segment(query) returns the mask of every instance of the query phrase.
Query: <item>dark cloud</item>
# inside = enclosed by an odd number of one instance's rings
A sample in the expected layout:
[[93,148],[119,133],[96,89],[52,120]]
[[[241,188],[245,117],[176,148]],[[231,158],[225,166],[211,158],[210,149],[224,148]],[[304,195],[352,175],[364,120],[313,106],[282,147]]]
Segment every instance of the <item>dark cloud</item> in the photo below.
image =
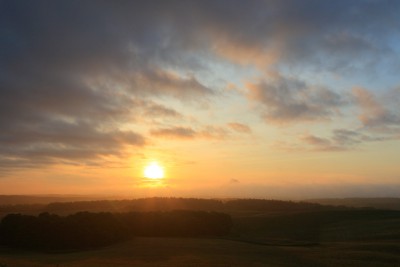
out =
[[311,68],[318,71],[321,69],[348,74],[350,70],[364,70],[378,65],[382,60],[386,60],[388,54],[395,58],[399,58],[389,43],[381,40],[388,40],[400,25],[397,15],[399,4],[392,1],[347,1],[343,0],[330,2],[313,0],[308,1],[255,1],[249,2],[233,1],[206,1],[190,2],[188,10],[196,9],[196,14],[188,19],[188,25],[194,26],[196,32],[203,36],[205,31],[212,45],[211,50],[220,56],[241,64],[254,64],[264,68],[269,65],[281,65],[290,64],[290,67]]
[[[190,64],[185,62],[184,56],[179,60],[170,60],[176,53],[175,44],[164,43],[169,36],[168,25],[159,21],[166,18],[162,6],[151,4],[127,2],[113,3],[105,1],[93,2],[68,1],[39,1],[35,3],[27,3],[11,1],[0,1],[0,31],[2,38],[0,45],[0,123],[2,130],[0,134],[0,168],[32,166],[54,163],[83,164],[90,164],[107,156],[122,156],[125,147],[131,145],[139,147],[145,144],[145,137],[134,131],[120,131],[120,124],[135,121],[139,115],[151,117],[181,117],[179,113],[173,109],[144,98],[166,96],[182,99],[213,94],[212,90],[202,85],[192,73],[187,71]],[[166,44],[165,53],[161,51]]]
[[209,88],[203,85],[192,75],[188,75],[181,77],[178,73],[162,70],[153,69],[151,70],[142,71],[132,75],[129,80],[130,84],[129,86],[136,94],[149,95],[170,95],[179,98],[204,97],[214,92]]
[[[52,70],[58,66],[79,72],[86,71],[99,71],[108,72],[114,70],[138,68],[162,64],[181,68],[205,68],[192,52],[198,52],[205,57],[210,52],[229,59],[252,64],[264,60],[280,60],[287,63],[303,65],[304,61],[326,66],[350,66],[354,64],[349,57],[367,65],[362,59],[369,57],[378,58],[382,52],[392,52],[388,42],[381,42],[400,26],[397,11],[400,4],[392,1],[339,1],[329,2],[312,0],[304,1],[256,1],[248,2],[219,0],[221,1],[145,1],[139,2],[121,1],[117,3],[106,1],[42,1],[31,3],[8,1],[2,1],[2,30],[6,47],[1,56],[10,63],[16,59],[28,59],[27,64],[36,64],[40,61],[40,69],[45,68]],[[11,64],[17,68],[19,64]]]
[[[120,127],[124,122],[133,121],[138,115],[180,117],[180,112],[157,103],[157,99],[173,98],[188,104],[213,96],[218,93],[195,75],[198,70],[216,76],[204,62],[226,60],[240,64],[256,65],[261,69],[281,67],[288,63],[292,66],[311,66],[331,70],[378,66],[382,55],[390,54],[394,60],[397,56],[387,40],[394,30],[399,28],[398,13],[400,2],[392,1],[225,1],[52,1],[0,1],[0,8],[0,152],[1,166],[25,166],[50,159],[55,162],[73,162],[73,158],[82,158],[77,162],[91,161],[105,155],[118,155],[126,144],[143,145],[145,138],[138,132],[122,132]],[[261,104],[264,116],[270,122],[284,123],[297,121],[329,119],[344,102],[341,96],[324,87],[311,87],[298,79],[280,76],[249,84],[253,97]],[[222,127],[204,126],[193,133],[174,128],[169,132],[184,136],[199,135],[205,137],[222,138],[230,132]],[[397,123],[398,117],[387,111],[383,114],[368,113],[365,122],[375,124],[379,121]],[[230,125],[234,131],[248,131],[243,127]]]
[[339,107],[345,105],[346,101],[338,94],[326,88],[317,86],[310,86],[304,82],[298,79],[284,76],[275,73],[270,75],[269,79],[263,80],[257,83],[250,83],[247,85],[250,99],[258,102],[261,106],[262,113],[267,122],[283,124],[288,123],[308,121],[323,120],[329,119],[333,115],[337,114]]
[[102,162],[104,165],[104,157],[113,156],[121,156],[125,155],[124,149],[128,146],[132,146],[139,147],[145,145],[145,138],[139,134],[131,131],[107,130],[100,130],[85,122],[63,122],[57,120],[53,121],[41,121],[41,124],[27,124],[4,131],[0,135],[0,145],[1,149],[0,158],[0,169],[34,166],[41,166],[55,163],[59,163],[77,165],[91,165]]
[[357,87],[352,90],[352,102],[359,111],[359,119],[361,126],[357,128],[343,129],[336,129],[331,132],[330,136],[319,136],[311,134],[307,134],[301,137],[301,144],[297,145],[292,145],[284,143],[278,144],[277,147],[289,150],[304,150],[327,151],[340,151],[351,150],[360,148],[362,144],[390,140],[399,139],[400,127],[400,117],[397,110],[399,104],[398,93],[397,89],[388,92],[386,97],[385,106],[382,102],[383,96],[379,97],[364,88]]

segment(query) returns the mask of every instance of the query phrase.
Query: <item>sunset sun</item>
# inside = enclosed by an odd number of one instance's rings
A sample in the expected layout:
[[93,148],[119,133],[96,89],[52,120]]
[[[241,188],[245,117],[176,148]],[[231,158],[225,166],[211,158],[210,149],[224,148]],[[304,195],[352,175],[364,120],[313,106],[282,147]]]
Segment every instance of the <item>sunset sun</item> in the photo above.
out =
[[151,163],[145,167],[144,172],[144,176],[145,178],[154,179],[160,179],[164,178],[164,171],[162,167],[157,163],[155,162],[153,162]]

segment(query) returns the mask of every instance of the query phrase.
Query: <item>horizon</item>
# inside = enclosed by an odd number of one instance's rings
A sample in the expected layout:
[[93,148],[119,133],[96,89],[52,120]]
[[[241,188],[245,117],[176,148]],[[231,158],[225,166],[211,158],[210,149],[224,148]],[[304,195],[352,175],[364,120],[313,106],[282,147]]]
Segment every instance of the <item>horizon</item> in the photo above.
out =
[[0,29],[3,39],[0,43],[0,195],[126,195],[138,197],[253,198],[287,199],[396,197],[400,195],[400,76],[399,1],[226,1],[157,1],[143,1],[38,1],[32,2],[0,1]]
[[[400,200],[400,197],[342,197],[308,198],[295,198],[289,199],[281,198],[255,197],[257,198],[245,197],[204,197],[182,196],[158,196],[138,197],[126,195],[116,195],[94,194],[29,194],[25,195],[21,194],[17,195],[9,194],[0,194],[0,198],[16,198],[22,197],[43,198],[66,199],[62,202],[67,202],[76,201],[73,199],[79,199],[78,202],[83,201],[110,201],[129,200],[152,199],[189,199],[212,200],[255,200],[278,201],[291,201],[298,202],[318,200]],[[31,204],[29,203],[21,202],[21,204]],[[0,205],[5,205],[2,204],[0,199]],[[67,200],[71,198],[71,201]]]

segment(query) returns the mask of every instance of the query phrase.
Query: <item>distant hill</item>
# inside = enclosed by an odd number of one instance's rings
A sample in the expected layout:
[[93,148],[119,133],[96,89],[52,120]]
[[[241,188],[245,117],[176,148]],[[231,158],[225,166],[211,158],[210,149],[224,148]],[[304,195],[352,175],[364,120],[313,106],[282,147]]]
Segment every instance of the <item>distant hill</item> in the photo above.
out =
[[85,195],[58,195],[53,195],[0,195],[0,205],[4,205],[37,204],[47,204],[55,202],[66,202],[85,201],[111,199],[118,199],[118,197],[93,196]]
[[[10,213],[18,213],[36,215],[42,212],[48,212],[61,215],[66,215],[78,212],[86,211],[95,212],[125,212],[138,211],[142,212],[155,211],[194,210],[225,212],[233,215],[237,215],[241,216],[249,213],[279,213],[328,210],[341,208],[313,203],[275,200],[257,199],[235,199],[231,200],[209,199],[183,198],[175,198],[156,197],[152,198],[148,198],[124,200],[100,200],[72,201],[64,202],[60,201],[49,203],[39,203],[37,199],[33,199],[35,204],[24,204],[0,205],[0,218]],[[52,199],[48,198],[39,200],[43,201]]]
[[358,208],[370,208],[383,209],[396,210],[400,210],[400,198],[328,198],[326,199],[309,199],[304,201],[325,205],[342,206]]

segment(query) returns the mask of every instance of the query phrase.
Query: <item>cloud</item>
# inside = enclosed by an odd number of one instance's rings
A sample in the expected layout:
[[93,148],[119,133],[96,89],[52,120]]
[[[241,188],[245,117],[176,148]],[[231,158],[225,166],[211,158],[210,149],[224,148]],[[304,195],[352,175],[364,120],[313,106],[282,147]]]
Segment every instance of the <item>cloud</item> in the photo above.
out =
[[191,139],[195,137],[196,137],[197,133],[193,129],[184,127],[171,127],[169,128],[163,128],[151,130],[150,133],[155,136],[162,137],[184,139]]
[[343,151],[353,149],[362,144],[368,142],[382,141],[387,139],[385,137],[381,137],[373,136],[365,134],[360,131],[344,129],[336,129],[335,131],[334,129],[330,138],[326,138],[320,137],[310,134],[305,135],[301,139],[307,146],[313,150],[320,151]]
[[362,111],[359,115],[359,119],[365,127],[371,128],[388,127],[392,126],[396,127],[400,127],[400,114],[398,113],[392,112],[388,106],[384,106],[378,101],[377,97],[367,90],[363,88],[359,87],[355,87],[352,92],[356,102]]
[[[210,81],[217,80],[219,73],[213,73],[213,64],[230,62],[238,65],[255,66],[261,71],[294,68],[346,72],[350,69],[361,69],[367,66],[378,66],[384,59],[398,60],[390,35],[400,26],[397,11],[400,3],[389,1],[251,1],[205,1],[123,1],[118,3],[110,1],[48,1],[30,2],[4,1],[0,10],[0,31],[2,38],[0,46],[0,157],[2,166],[29,166],[49,162],[88,163],[107,155],[119,156],[126,145],[144,146],[147,138],[140,132],[146,125],[134,125],[140,116],[181,119],[183,114],[161,102],[166,99],[180,102],[183,106],[207,100],[219,94]],[[280,124],[331,119],[345,103],[342,96],[325,86],[311,86],[299,78],[277,75],[248,84],[249,98],[259,104],[262,115],[269,123]],[[154,130],[152,135],[183,137],[224,138],[233,132],[251,132],[245,125],[231,124],[227,127],[199,125],[196,129],[177,127]],[[354,95],[362,109],[360,117],[365,126],[380,125],[398,127],[399,114],[381,104],[372,105],[363,92]],[[130,132],[121,130],[128,121]]]
[[192,4],[191,8],[196,9],[197,15],[188,20],[190,25],[203,25],[195,30],[210,39],[211,49],[219,56],[239,64],[257,66],[261,69],[278,65],[295,67],[302,69],[311,67],[314,71],[327,70],[347,75],[351,70],[363,70],[373,68],[378,71],[379,63],[388,59],[387,55],[398,58],[390,44],[380,40],[388,40],[396,27],[400,25],[395,11],[399,4],[388,1],[344,1],[324,2],[311,0],[309,1],[256,1],[249,3],[220,1],[206,2]]
[[247,125],[235,122],[230,122],[232,123],[228,123],[228,126],[233,130],[240,133],[251,133],[251,128],[248,126]]
[[165,117],[181,119],[183,115],[174,109],[167,107],[164,105],[151,100],[147,100],[138,98],[139,99],[133,99],[132,102],[132,106],[134,107],[135,111],[141,113],[142,116],[146,118],[150,117],[151,118],[167,118]]
[[219,126],[209,125],[200,126],[196,129],[189,127],[176,126],[163,128],[154,129],[150,131],[150,134],[157,137],[170,138],[174,138],[179,139],[188,140],[196,138],[213,139],[217,139],[221,140],[227,138],[229,134],[230,134],[228,130],[223,127]]
[[221,126],[207,125],[204,127],[199,132],[200,136],[204,138],[213,139],[217,139],[222,140],[227,138],[230,134],[230,133],[226,128],[226,127]]
[[[41,67],[52,67],[64,62],[73,70],[80,61],[79,71],[88,70],[107,71],[135,66],[138,67],[161,63],[165,65],[189,69],[206,67],[196,57],[196,53],[209,57],[217,56],[243,64],[265,65],[282,62],[304,66],[304,62],[335,69],[357,66],[354,61],[364,66],[371,62],[367,58],[379,59],[383,52],[394,54],[388,43],[379,40],[387,40],[399,24],[396,11],[399,4],[392,1],[345,1],[323,2],[311,0],[307,1],[260,1],[248,2],[220,0],[221,1],[189,1],[184,3],[177,1],[166,3],[162,1],[113,3],[104,1],[93,4],[92,2],[80,3],[73,1],[66,3],[8,3],[4,5],[2,17],[5,25],[5,42],[9,45],[3,53],[5,58],[11,61],[16,54],[23,58],[28,55],[28,64],[42,58]],[[34,31],[36,38],[31,38]]]
[[273,145],[274,148],[281,150],[292,152],[304,151],[335,152],[354,150],[362,148],[363,144],[374,142],[379,142],[393,139],[393,137],[389,135],[383,134],[369,133],[362,128],[354,129],[348,129],[341,128],[332,130],[330,134],[322,136],[309,133],[300,135],[298,138],[298,142],[283,140],[276,141]]
[[314,135],[306,135],[302,137],[302,140],[306,142],[308,144],[318,148],[318,150],[336,150],[337,148],[333,146],[331,140],[324,138],[318,137]]
[[203,85],[192,75],[181,76],[176,73],[169,71],[157,69],[148,69],[134,75],[130,80],[131,84],[133,84],[132,90],[140,94],[151,95],[168,95],[173,96],[179,98],[204,97],[208,95],[213,94],[213,90]]
[[173,126],[169,127],[162,127],[150,130],[150,134],[156,137],[173,138],[185,140],[198,139],[208,139],[223,140],[229,138],[232,134],[239,133],[251,133],[251,129],[246,125],[239,123],[229,123],[223,126],[215,125],[202,125],[200,124],[195,127]]
[[248,97],[259,104],[261,109],[262,115],[267,122],[280,124],[293,123],[308,121],[325,120],[329,119],[334,115],[338,113],[338,108],[346,104],[342,96],[326,88],[317,86],[310,86],[301,80],[291,77],[285,77],[274,72],[269,78],[255,83],[247,83],[248,93]]
[[5,131],[0,134],[0,169],[35,167],[58,163],[74,165],[80,165],[107,164],[105,157],[115,156],[118,157],[126,155],[124,151],[128,146],[140,147],[146,144],[145,138],[141,135],[131,131],[108,130],[108,131],[96,129],[91,125],[85,122],[61,122],[57,120],[53,121],[42,121],[42,125],[26,125]]
[[[300,142],[297,144],[290,144],[283,142],[277,143],[276,147],[287,150],[302,151],[344,151],[358,149],[364,145],[371,142],[378,142],[399,139],[400,133],[400,117],[397,108],[400,103],[398,97],[398,89],[388,91],[379,97],[364,88],[356,87],[352,91],[351,99],[352,107],[359,109],[359,121],[362,125],[354,129],[354,124],[348,128],[344,128],[334,129],[329,136],[320,136],[312,134],[306,134],[300,137]],[[381,99],[386,99],[384,105]],[[359,123],[355,123],[357,126]]]
[[[156,118],[168,117],[178,119],[182,116],[179,112],[153,100],[163,97],[169,97],[184,101],[188,99],[203,98],[213,94],[213,90],[203,85],[194,75],[184,53],[180,53],[179,60],[175,57],[179,51],[172,43],[164,52],[160,51],[164,39],[170,35],[162,29],[161,17],[166,18],[151,5],[124,2],[120,5],[104,2],[100,2],[95,5],[91,3],[78,3],[73,1],[68,3],[56,2],[21,3],[11,2],[3,2],[0,14],[0,31],[4,37],[0,49],[0,124],[2,128],[0,135],[0,168],[38,166],[56,163],[89,165],[111,156],[123,158],[125,148],[132,145],[139,149],[146,144],[146,139],[133,124],[141,116]],[[130,124],[129,131],[120,129],[126,129],[126,123]]]

